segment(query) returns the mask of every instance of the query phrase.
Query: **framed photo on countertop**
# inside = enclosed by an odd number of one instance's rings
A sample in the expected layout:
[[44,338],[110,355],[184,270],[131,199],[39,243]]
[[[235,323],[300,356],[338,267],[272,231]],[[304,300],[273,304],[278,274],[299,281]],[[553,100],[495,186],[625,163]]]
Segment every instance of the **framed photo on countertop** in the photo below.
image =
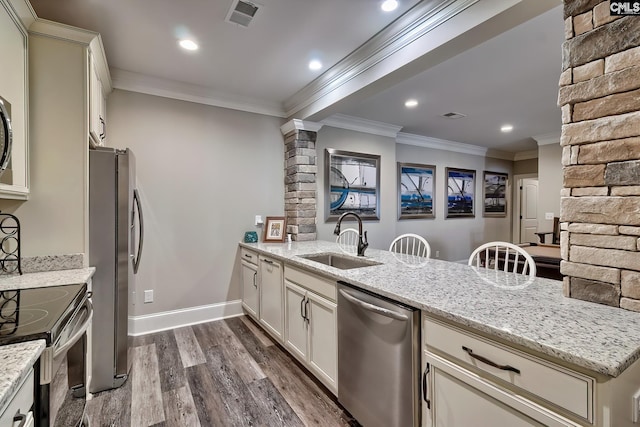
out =
[[265,224],[265,228],[263,242],[284,242],[286,234],[286,217],[266,217]]
[[508,182],[508,174],[488,171],[484,171],[483,188],[483,198],[484,202],[483,209],[483,216],[488,217],[506,217],[507,211],[506,191]]

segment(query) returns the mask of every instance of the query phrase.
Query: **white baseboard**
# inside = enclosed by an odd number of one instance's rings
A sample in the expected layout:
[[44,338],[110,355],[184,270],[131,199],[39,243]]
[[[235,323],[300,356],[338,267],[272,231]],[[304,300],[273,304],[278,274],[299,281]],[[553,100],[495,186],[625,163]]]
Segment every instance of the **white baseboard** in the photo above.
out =
[[135,336],[172,329],[180,327],[202,323],[238,316],[243,314],[241,299],[222,303],[200,306],[133,317],[129,317],[129,334]]

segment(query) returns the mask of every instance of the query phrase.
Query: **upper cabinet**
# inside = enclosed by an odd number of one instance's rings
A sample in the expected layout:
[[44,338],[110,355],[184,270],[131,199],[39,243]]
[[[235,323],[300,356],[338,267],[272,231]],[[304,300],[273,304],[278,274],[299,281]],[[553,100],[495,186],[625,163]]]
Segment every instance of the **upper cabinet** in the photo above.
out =
[[100,62],[94,58],[94,52],[92,52],[89,57],[90,68],[89,72],[90,76],[90,85],[89,89],[90,101],[90,143],[99,146],[104,146],[106,139],[106,90],[109,85],[103,85],[100,70]]
[[0,51],[2,55],[0,70],[0,96],[8,102],[12,131],[12,152],[8,167],[0,178],[0,198],[26,200],[29,196],[29,127],[28,102],[29,98],[28,85],[28,40],[27,31],[20,16],[20,7],[24,5],[17,1],[0,0]]

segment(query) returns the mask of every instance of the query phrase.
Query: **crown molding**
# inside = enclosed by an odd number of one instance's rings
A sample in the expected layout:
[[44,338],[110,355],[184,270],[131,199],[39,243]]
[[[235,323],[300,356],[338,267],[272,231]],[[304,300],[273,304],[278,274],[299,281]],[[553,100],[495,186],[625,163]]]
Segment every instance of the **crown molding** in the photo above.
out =
[[247,99],[227,94],[216,92],[209,88],[202,86],[160,78],[115,68],[111,68],[111,72],[114,88],[185,101],[259,114],[283,118],[287,117],[279,104],[262,102],[252,99]]
[[293,131],[307,131],[318,132],[323,126],[323,124],[309,121],[305,121],[297,119],[293,119],[282,125],[280,128],[282,134],[285,135]]
[[73,42],[84,45],[89,46],[96,38],[100,38],[99,33],[48,20],[38,18],[29,26],[29,33],[35,35],[40,35]]
[[357,78],[370,69],[388,59],[394,54],[403,50],[439,26],[480,0],[428,0],[419,3],[370,39],[361,46],[328,70],[285,102],[285,111],[291,116],[321,99],[331,94],[350,81]]
[[559,130],[558,132],[554,132],[540,135],[531,137],[537,142],[538,146],[554,144],[558,144],[560,143],[561,133]]
[[514,158],[513,156],[513,161],[518,161],[538,158],[538,150],[529,150],[527,151],[526,151],[515,153]]
[[500,159],[513,161],[513,154],[480,146],[435,138],[400,132],[396,138],[396,143],[453,152]]
[[37,18],[37,16],[31,5],[29,1],[25,0],[6,0],[6,2],[20,20],[25,28],[25,29],[29,29],[31,25]]
[[402,126],[392,125],[392,124],[355,117],[342,114],[335,114],[321,121],[324,125],[332,127],[362,132],[377,135],[394,138],[396,137],[402,128]]

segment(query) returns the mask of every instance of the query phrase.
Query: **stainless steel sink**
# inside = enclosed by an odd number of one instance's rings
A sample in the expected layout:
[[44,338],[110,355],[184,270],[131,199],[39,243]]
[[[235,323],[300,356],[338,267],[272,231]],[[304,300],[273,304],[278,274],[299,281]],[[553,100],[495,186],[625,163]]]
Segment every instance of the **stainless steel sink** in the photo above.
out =
[[316,262],[336,268],[344,270],[365,267],[379,265],[382,263],[362,258],[357,258],[336,253],[322,253],[318,254],[299,255],[301,257]]

